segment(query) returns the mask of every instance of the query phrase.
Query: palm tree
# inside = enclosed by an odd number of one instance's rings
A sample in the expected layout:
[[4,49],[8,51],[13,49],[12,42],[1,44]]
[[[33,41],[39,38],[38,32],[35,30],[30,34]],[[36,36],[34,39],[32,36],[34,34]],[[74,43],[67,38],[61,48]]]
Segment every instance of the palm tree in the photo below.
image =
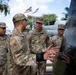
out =
[[68,7],[65,8],[66,14],[65,12],[63,13],[65,17],[64,17],[60,20],[67,20],[68,13],[69,9]]
[[[10,14],[9,6],[7,2],[3,2],[6,0],[3,1],[4,0],[0,0],[0,13],[4,13],[5,16],[7,16],[7,14]],[[10,0],[7,0],[8,1]]]

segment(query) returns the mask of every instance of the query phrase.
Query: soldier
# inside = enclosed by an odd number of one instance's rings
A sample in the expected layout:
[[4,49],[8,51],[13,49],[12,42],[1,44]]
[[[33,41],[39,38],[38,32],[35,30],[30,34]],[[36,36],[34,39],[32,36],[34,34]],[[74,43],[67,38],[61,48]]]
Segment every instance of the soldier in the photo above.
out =
[[54,46],[56,47],[56,45],[59,49],[61,46],[62,39],[65,39],[63,35],[65,27],[63,24],[59,24],[58,27],[58,34],[52,37],[52,41]]
[[[52,42],[54,47],[57,47],[58,49],[60,49],[62,43],[62,39],[64,41],[64,46],[66,42],[65,37],[63,36],[64,30],[65,29],[65,26],[63,24],[60,24],[58,25],[58,34],[52,37]],[[60,62],[58,62],[58,57],[62,57],[58,55],[61,54],[62,51],[59,51],[59,53],[58,54],[56,54],[55,58],[54,58],[54,62],[53,62],[53,73],[54,73],[54,75],[57,75],[56,72],[59,70],[56,70],[56,68],[57,67],[56,64],[57,64],[57,61],[59,64]],[[59,68],[58,68],[59,69]],[[59,75],[59,74],[58,75]]]
[[49,47],[44,51],[46,52],[38,53],[35,55],[30,53],[29,46],[27,41],[26,36],[24,36],[22,32],[24,31],[22,30],[25,30],[27,20],[24,14],[20,13],[19,13],[17,14],[13,17],[14,29],[10,35],[8,39],[9,41],[7,42],[9,42],[8,46],[8,50],[10,54],[10,58],[9,69],[8,68],[9,72],[9,75],[32,75],[31,72],[31,71],[30,69],[32,64],[34,66],[36,64],[33,64],[37,61],[45,61],[47,59],[52,60],[55,55],[57,51],[55,51],[55,48],[51,48],[51,51],[50,49],[49,51],[50,47]]
[[[71,0],[71,1],[68,13],[67,22],[66,28],[65,31],[65,35],[66,43],[64,44],[66,44],[64,47],[63,40],[61,46],[60,51],[64,51],[64,54],[60,55],[62,56],[60,60],[62,62],[58,64],[60,65],[58,67],[56,66],[57,73],[58,71],[59,73],[60,74],[56,73],[53,75],[76,75],[76,0]],[[65,63],[63,63],[64,60]],[[64,66],[61,65],[64,64]],[[60,68],[59,70],[57,69]]]
[[6,46],[7,39],[7,35],[5,34],[6,32],[6,24],[4,22],[0,22],[0,75],[6,75],[6,69],[7,57],[7,44]]
[[[51,44],[50,37],[48,33],[45,29],[42,28],[43,22],[43,18],[42,17],[38,17],[37,16],[36,21],[35,29],[30,31],[28,37],[27,37],[29,41],[30,47],[31,54],[32,53],[34,54],[42,52]],[[38,70],[37,75],[44,75],[46,67],[46,62],[37,62],[38,67],[37,68]],[[35,71],[37,71],[36,68]]]

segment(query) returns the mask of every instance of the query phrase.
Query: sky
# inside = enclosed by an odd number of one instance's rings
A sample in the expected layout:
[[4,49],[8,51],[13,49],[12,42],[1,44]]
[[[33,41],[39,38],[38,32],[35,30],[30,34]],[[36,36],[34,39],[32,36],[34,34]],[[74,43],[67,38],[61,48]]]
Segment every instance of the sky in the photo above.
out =
[[[70,1],[72,0],[11,0],[8,2],[10,9],[10,14],[6,16],[5,17],[3,13],[0,13],[0,22],[5,22],[8,28],[6,29],[13,30],[14,26],[13,28],[13,24],[12,19],[14,15],[18,13],[23,13],[26,17],[27,15],[38,16],[42,16],[44,14],[55,14],[59,17],[56,19],[60,20],[64,15],[61,13],[66,12],[65,9],[65,7],[69,7],[70,5]],[[28,13],[24,13],[26,9],[27,9],[31,6],[32,7],[32,11]],[[38,8],[40,9],[34,14],[31,13],[33,12]]]

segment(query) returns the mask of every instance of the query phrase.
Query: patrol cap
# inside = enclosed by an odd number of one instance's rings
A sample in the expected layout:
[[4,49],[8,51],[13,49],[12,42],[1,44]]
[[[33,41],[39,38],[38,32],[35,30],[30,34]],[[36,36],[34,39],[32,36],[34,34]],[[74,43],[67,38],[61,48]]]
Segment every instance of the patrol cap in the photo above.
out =
[[65,27],[64,24],[59,24],[58,27],[58,29],[63,29],[64,31]]
[[43,24],[44,22],[43,21],[43,17],[37,17],[36,20],[36,22],[41,23]]
[[20,13],[19,13],[15,15],[14,14],[13,21],[14,22],[18,22],[16,21],[24,20],[24,18],[27,22],[26,16],[24,14]]
[[7,27],[5,23],[4,22],[0,22],[0,27],[2,28],[6,27],[5,28]]

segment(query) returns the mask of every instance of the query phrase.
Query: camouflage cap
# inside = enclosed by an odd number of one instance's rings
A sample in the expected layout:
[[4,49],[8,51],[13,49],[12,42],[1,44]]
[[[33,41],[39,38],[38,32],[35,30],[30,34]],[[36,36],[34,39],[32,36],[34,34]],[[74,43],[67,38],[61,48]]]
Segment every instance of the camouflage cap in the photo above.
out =
[[36,20],[36,22],[42,23],[43,25],[44,21],[43,23],[43,18],[41,17],[37,17]]
[[63,29],[64,31],[65,27],[64,24],[59,24],[58,27],[58,29]]
[[3,27],[7,27],[5,23],[4,22],[0,22],[0,27],[3,28]]
[[24,14],[20,13],[19,13],[15,15],[14,14],[13,21],[14,22],[15,22],[25,19],[27,22],[26,16]]

